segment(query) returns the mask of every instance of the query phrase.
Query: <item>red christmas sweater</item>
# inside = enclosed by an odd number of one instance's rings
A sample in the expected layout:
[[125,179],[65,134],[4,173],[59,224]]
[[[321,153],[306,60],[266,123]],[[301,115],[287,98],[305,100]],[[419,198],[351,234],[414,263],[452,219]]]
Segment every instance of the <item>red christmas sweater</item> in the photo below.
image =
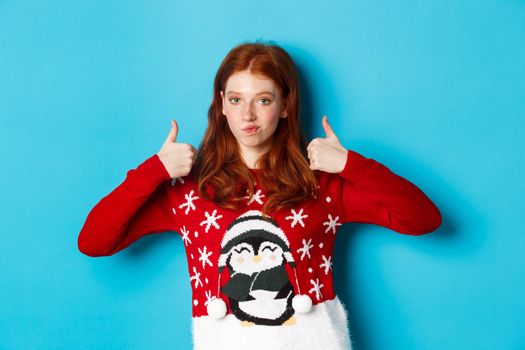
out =
[[[416,235],[432,232],[442,224],[440,212],[430,199],[415,185],[390,171],[387,167],[352,150],[347,150],[347,160],[343,171],[338,174],[317,171],[319,196],[293,208],[277,211],[271,217],[263,216],[260,210],[265,200],[265,189],[257,179],[259,169],[250,169],[256,180],[255,194],[245,197],[247,206],[241,211],[224,209],[201,196],[191,175],[172,180],[156,153],[134,169],[129,170],[125,180],[91,209],[78,237],[78,249],[88,256],[109,256],[125,248],[144,235],[169,231],[176,231],[184,242],[192,292],[193,313],[193,332],[195,349],[257,347],[258,338],[266,347],[270,345],[279,348],[315,348],[350,349],[346,311],[334,292],[332,276],[332,256],[336,234],[344,223],[355,222],[376,224],[403,234]],[[208,307],[217,300],[221,300],[223,310],[210,317],[218,309]],[[318,341],[319,331],[325,334]]]

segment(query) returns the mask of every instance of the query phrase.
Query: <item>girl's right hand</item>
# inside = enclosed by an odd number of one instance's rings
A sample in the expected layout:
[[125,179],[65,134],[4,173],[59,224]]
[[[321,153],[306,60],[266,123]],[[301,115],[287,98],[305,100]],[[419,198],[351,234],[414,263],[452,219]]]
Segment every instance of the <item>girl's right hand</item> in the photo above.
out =
[[184,143],[177,143],[176,140],[178,132],[178,126],[176,121],[172,120],[172,127],[166,140],[157,154],[172,179],[174,178],[186,176],[190,173],[192,167],[195,162],[195,158],[197,154],[197,150],[190,144]]

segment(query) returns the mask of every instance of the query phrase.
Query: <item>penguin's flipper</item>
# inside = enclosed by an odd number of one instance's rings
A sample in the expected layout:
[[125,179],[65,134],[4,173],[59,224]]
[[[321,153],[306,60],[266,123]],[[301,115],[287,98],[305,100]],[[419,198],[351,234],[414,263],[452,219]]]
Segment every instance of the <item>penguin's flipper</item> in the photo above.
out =
[[281,299],[289,297],[290,291],[293,291],[293,288],[291,284],[289,283],[287,283],[279,290],[274,299]]

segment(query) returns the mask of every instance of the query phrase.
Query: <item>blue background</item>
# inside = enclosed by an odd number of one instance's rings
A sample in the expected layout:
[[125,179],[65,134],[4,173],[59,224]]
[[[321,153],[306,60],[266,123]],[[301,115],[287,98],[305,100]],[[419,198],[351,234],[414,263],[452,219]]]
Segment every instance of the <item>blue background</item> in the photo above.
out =
[[309,139],[324,136],[320,118],[325,113],[344,146],[382,163],[419,186],[440,208],[445,222],[439,230],[421,237],[405,236],[378,226],[346,224],[338,235],[334,260],[335,288],[348,309],[352,341],[356,350],[404,349],[523,349],[525,345],[525,255],[523,155],[525,104],[525,1],[338,1],[219,1],[0,1],[0,128],[1,182],[0,227],[0,349],[191,349],[191,297],[188,271],[182,241],[173,232],[145,237],[112,257],[90,258],[77,251],[77,236],[91,207],[125,179],[126,172],[159,150],[169,131],[171,117],[179,122],[179,140],[198,146],[205,130],[214,74],[227,51],[245,40],[273,40],[291,53],[301,74],[304,125]]

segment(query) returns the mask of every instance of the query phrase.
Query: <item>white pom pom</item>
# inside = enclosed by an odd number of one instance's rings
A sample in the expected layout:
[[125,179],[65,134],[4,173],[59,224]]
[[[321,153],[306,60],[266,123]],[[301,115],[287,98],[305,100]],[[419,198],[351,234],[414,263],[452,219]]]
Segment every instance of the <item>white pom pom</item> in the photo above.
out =
[[219,298],[215,298],[208,302],[207,309],[208,315],[214,318],[218,319],[223,317],[227,314],[226,313],[227,310],[225,302],[221,299]]
[[302,294],[300,295],[295,295],[292,300],[292,306],[296,312],[300,313],[306,313],[310,311],[312,307],[312,299],[307,295]]

